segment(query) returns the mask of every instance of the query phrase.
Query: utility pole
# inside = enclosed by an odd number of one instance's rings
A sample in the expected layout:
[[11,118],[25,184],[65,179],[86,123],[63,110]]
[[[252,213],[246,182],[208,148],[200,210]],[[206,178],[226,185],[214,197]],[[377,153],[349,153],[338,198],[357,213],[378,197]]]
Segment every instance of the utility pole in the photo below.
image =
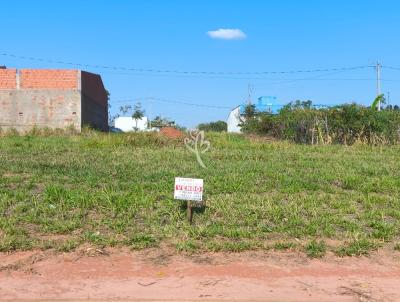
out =
[[248,83],[248,99],[247,101],[248,105],[251,105],[252,103],[253,85],[250,83]]
[[[381,82],[380,84],[381,78],[381,65],[378,61],[376,64],[376,78],[377,82],[376,86],[377,92],[377,97],[379,97],[381,93]],[[378,111],[381,111],[381,101],[379,98],[378,105]]]
[[149,107],[148,122],[148,128],[151,129],[152,127],[151,123],[152,109],[152,99],[149,99]]

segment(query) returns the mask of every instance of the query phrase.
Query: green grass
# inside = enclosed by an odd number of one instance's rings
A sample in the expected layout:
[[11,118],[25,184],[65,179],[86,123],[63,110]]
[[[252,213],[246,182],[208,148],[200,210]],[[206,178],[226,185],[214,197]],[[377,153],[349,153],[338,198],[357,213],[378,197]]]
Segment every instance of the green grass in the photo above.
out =
[[367,255],[369,254],[371,250],[373,250],[377,249],[379,245],[376,243],[372,242],[369,240],[364,238],[364,239],[359,240],[355,240],[351,242],[347,243],[338,249],[337,248],[336,254],[340,256],[358,256]]
[[[362,255],[388,242],[396,242],[400,236],[400,146],[348,146],[338,145],[320,146],[298,145],[285,142],[268,142],[261,139],[256,140],[237,135],[206,133],[206,139],[211,140],[211,150],[202,156],[206,169],[199,167],[194,155],[179,141],[171,140],[150,134],[104,134],[88,132],[81,135],[63,136],[0,136],[0,251],[22,250],[36,248],[52,248],[62,251],[69,251],[84,243],[100,246],[128,246],[135,249],[168,245],[179,251],[241,251],[251,249],[285,249],[300,248],[313,257],[334,249],[338,255]],[[173,185],[175,176],[204,178],[206,209],[195,211],[193,226],[186,221],[185,203],[173,199]],[[325,238],[339,243],[340,247],[321,246],[321,242],[329,242]],[[365,238],[356,242],[353,238]]]
[[320,258],[324,256],[326,252],[326,246],[324,241],[316,241],[314,238],[311,242],[306,245],[305,250],[306,253],[308,257],[313,258]]
[[280,242],[276,242],[273,246],[274,249],[279,251],[286,250],[294,249],[296,246],[296,244],[292,242],[282,242],[278,241]]

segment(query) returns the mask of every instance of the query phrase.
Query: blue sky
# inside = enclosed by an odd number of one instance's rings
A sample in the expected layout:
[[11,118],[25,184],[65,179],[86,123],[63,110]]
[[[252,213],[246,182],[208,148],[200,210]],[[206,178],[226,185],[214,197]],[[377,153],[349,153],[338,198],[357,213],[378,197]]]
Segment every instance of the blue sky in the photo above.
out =
[[[0,35],[1,39],[0,53],[6,53],[66,62],[136,68],[188,71],[252,72],[320,69],[372,65],[378,60],[384,65],[400,67],[400,42],[398,31],[400,27],[400,3],[396,1],[321,1],[286,1],[282,0],[224,1],[153,0],[139,1],[20,1],[1,1]],[[310,99],[319,104],[336,104],[353,101],[364,104],[371,104],[376,92],[374,68],[337,72],[256,75],[235,75],[223,76],[164,73],[145,73],[89,67],[85,69],[102,75],[106,87],[111,93],[112,112],[117,111],[120,105],[133,104],[135,99],[153,97],[153,101],[143,100],[142,104],[150,118],[160,114],[175,120],[180,124],[191,127],[201,122],[227,118],[229,109],[191,106],[178,103],[182,102],[233,108],[247,99],[249,82],[253,88],[253,98],[266,95],[276,96],[281,104],[297,99]],[[390,92],[390,103],[400,105],[400,71],[383,68],[382,73],[382,93]],[[1,55],[0,64],[20,68],[75,68],[71,65],[22,59]],[[212,38],[206,32],[220,29],[237,29],[242,31],[246,38],[230,40]],[[163,102],[157,99],[169,100],[177,103]]]

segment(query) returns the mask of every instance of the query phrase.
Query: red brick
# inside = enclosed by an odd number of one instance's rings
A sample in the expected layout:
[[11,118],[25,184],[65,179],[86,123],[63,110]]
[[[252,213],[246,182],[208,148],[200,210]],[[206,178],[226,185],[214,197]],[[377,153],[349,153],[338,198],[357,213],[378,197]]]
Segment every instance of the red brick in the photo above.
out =
[[61,70],[39,69],[20,69],[20,88],[23,89],[78,89],[78,70]]
[[0,89],[15,89],[16,87],[16,69],[0,69]]

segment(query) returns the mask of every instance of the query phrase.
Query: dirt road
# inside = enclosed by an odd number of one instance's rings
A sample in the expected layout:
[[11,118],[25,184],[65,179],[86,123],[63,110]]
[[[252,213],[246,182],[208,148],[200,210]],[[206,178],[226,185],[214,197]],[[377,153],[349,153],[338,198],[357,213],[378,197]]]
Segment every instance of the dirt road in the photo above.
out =
[[173,254],[164,249],[158,249],[136,252],[123,249],[113,250],[97,250],[93,248],[84,248],[72,253],[57,253],[50,251],[21,252],[10,254],[0,254],[0,300],[50,300],[54,299],[71,300],[101,299],[144,300],[201,300],[296,301],[400,301],[400,253],[390,250],[377,252],[369,257],[351,258],[338,258],[330,254],[322,260],[309,260],[304,255],[293,252],[249,252],[238,254],[206,254],[186,256]]

